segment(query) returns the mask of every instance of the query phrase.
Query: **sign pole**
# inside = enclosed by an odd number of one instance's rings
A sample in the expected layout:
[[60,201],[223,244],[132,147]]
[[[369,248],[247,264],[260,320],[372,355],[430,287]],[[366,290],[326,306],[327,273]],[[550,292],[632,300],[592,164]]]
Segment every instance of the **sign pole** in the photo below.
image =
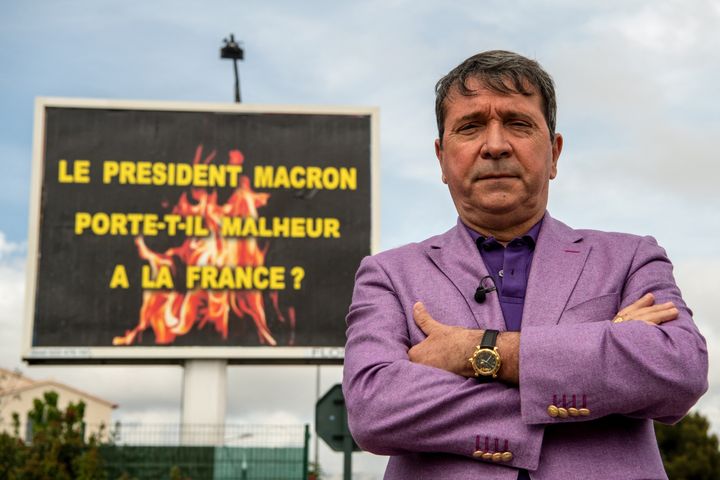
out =
[[352,480],[352,454],[355,446],[353,438],[350,433],[347,422],[347,413],[343,417],[343,440],[344,462],[344,474],[343,476],[344,480]]
[[352,452],[361,450],[353,439],[348,426],[347,413],[342,389],[340,384],[336,384],[316,403],[315,422],[317,435],[325,441],[332,450],[344,453],[344,480],[352,480]]
[[[320,398],[320,384],[321,376],[320,365],[316,365],[315,394],[315,403],[317,404]],[[316,468],[319,464],[319,436],[315,434],[314,443],[314,461]]]

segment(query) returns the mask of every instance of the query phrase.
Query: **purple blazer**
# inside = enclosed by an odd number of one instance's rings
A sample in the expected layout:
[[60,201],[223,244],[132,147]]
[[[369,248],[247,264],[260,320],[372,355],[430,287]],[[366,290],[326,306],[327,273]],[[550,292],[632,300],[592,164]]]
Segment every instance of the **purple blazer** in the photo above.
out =
[[[472,298],[481,277],[488,274],[473,241],[460,223],[442,235],[365,258],[359,268],[349,314],[343,385],[352,434],[363,450],[390,456],[385,479],[517,479],[518,468],[527,469],[533,479],[666,479],[651,421],[678,422],[707,389],[708,362],[705,341],[695,326],[672,276],[672,264],[653,238],[588,230],[574,230],[545,214],[528,280],[520,343],[520,388],[498,383],[485,384],[432,367],[411,363],[406,351],[425,337],[413,320],[412,305],[422,300],[435,320],[468,328],[506,330],[497,295],[489,294],[486,303],[478,304]],[[654,293],[657,303],[673,301],[680,311],[679,319],[654,327],[641,322],[611,323],[615,313],[648,292]],[[551,417],[547,410],[551,404],[568,409],[587,407],[586,416]],[[492,461],[472,457],[479,443],[480,450],[511,453],[511,460]]]

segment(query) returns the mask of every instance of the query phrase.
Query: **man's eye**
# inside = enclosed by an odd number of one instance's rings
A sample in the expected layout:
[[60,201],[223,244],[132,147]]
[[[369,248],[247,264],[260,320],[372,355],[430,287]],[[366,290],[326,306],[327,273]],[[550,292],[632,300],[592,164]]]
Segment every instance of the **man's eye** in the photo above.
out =
[[478,125],[474,123],[470,123],[468,124],[463,125],[457,130],[460,132],[472,130],[479,127],[478,126]]
[[508,123],[510,126],[518,128],[528,128],[532,126],[527,122],[523,121],[522,121],[512,121]]

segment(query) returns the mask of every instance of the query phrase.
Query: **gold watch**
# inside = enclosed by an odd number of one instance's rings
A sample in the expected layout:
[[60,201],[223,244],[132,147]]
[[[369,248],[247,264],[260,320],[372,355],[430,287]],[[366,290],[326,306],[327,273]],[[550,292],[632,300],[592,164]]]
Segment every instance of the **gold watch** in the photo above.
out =
[[499,353],[496,346],[496,342],[499,331],[495,330],[486,330],[479,345],[477,345],[473,355],[468,359],[479,381],[489,381],[496,378],[501,365],[501,361]]

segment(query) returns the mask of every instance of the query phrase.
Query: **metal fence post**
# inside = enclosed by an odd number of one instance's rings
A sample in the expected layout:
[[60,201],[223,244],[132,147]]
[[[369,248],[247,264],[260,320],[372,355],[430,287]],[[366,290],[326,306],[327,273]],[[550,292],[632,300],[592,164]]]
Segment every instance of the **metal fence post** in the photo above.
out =
[[305,424],[305,429],[304,427],[305,434],[303,460],[303,470],[301,480],[307,480],[308,466],[309,449],[310,437],[310,432],[309,428],[310,428],[309,424]]

